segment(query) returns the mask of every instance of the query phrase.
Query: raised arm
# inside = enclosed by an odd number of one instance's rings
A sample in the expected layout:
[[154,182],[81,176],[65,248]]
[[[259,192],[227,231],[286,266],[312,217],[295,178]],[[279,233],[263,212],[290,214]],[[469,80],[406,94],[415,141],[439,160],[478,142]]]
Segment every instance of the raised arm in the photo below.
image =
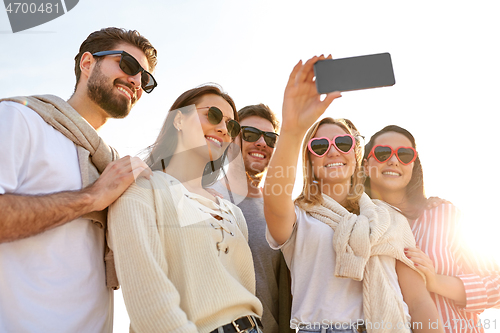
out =
[[341,96],[339,92],[330,93],[322,100],[316,89],[314,78],[314,70],[313,66],[316,61],[326,59],[325,56],[311,58],[303,65],[301,60],[294,68],[290,76],[285,90],[282,113],[283,120],[279,139],[275,151],[268,168],[264,189],[264,210],[269,232],[276,242],[283,244],[291,235],[295,218],[294,205],[292,199],[292,192],[296,176],[297,163],[302,140],[307,130],[324,112],[334,99]]

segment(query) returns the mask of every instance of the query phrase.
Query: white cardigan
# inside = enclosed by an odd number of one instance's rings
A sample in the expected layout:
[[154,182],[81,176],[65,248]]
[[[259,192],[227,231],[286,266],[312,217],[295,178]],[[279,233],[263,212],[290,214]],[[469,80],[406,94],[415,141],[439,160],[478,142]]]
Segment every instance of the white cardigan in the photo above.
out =
[[[333,238],[333,244],[336,256],[335,276],[349,278],[359,281],[363,280],[363,311],[366,323],[386,323],[391,322],[392,328],[380,325],[367,326],[368,332],[412,332],[403,326],[406,322],[405,315],[401,298],[388,281],[381,264],[379,256],[383,255],[392,257],[399,260],[418,272],[410,259],[405,256],[404,247],[415,247],[415,241],[408,223],[405,217],[385,202],[378,200],[372,200],[364,193],[360,200],[360,216],[351,213],[327,195],[323,195],[324,204],[308,207],[307,213],[330,226],[335,232]],[[402,329],[395,329],[399,322]],[[419,272],[421,276],[425,279],[424,275]]]
[[[240,209],[227,201],[221,199],[216,203],[186,190],[178,180],[162,172],[154,172],[150,180],[140,179],[134,184],[110,207],[108,221],[112,248],[114,252],[118,278],[123,290],[124,299],[131,322],[131,332],[209,332],[242,316],[251,315],[262,317],[262,306],[255,294],[255,279],[252,257],[248,242],[247,226]],[[213,213],[223,217],[220,221],[212,217]]]

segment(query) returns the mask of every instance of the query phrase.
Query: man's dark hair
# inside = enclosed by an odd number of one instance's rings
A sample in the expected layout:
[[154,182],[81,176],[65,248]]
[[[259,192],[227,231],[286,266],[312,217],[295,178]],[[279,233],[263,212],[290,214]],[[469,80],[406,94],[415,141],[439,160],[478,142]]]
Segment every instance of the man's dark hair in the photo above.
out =
[[[126,30],[121,28],[109,27],[94,32],[89,35],[85,41],[81,44],[79,52],[75,57],[75,70],[76,80],[75,91],[81,75],[80,64],[82,55],[86,52],[94,53],[113,49],[117,44],[126,43],[136,47],[143,51],[147,59],[149,66],[149,72],[153,72],[157,62],[157,51],[147,39],[141,35],[135,30]],[[99,62],[102,59],[98,59]]]
[[240,122],[246,118],[253,116],[257,116],[265,119],[271,122],[275,132],[279,132],[279,122],[275,114],[271,110],[268,106],[261,103],[257,105],[250,105],[245,107],[238,111],[239,120]]

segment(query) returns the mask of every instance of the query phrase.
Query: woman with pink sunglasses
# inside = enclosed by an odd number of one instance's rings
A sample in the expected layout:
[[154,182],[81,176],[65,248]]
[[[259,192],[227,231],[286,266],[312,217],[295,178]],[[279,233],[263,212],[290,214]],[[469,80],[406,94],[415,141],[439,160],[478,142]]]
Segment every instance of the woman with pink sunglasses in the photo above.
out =
[[[425,288],[424,280],[404,253],[404,248],[415,246],[414,238],[404,216],[382,201],[373,202],[364,192],[362,165],[363,148],[357,128],[349,121],[326,118],[316,122],[332,101],[340,96],[339,92],[330,93],[322,100],[315,87],[313,66],[316,61],[326,59],[322,56],[312,58],[304,64],[300,61],[291,73],[285,92],[283,107],[283,119],[280,138],[269,166],[264,188],[264,209],[268,228],[266,236],[271,247],[282,251],[291,273],[293,298],[291,327],[303,332],[406,332],[443,332],[437,311]],[[296,165],[302,143],[304,188],[300,196],[294,201],[291,196],[296,174]]]
[[399,210],[406,216],[416,240],[417,247],[405,249],[407,257],[413,261],[416,268],[426,276],[427,282],[426,286],[432,297],[442,318],[446,332],[480,333],[490,326],[480,320],[479,315],[483,310],[500,305],[500,269],[494,261],[477,255],[465,247],[461,234],[459,221],[460,213],[455,206],[447,202],[442,202],[435,207],[427,208],[427,200],[424,190],[422,166],[416,150],[415,140],[411,133],[398,126],[392,125],[384,128],[373,135],[365,150],[364,165],[368,177],[365,182],[366,192],[371,198],[383,200]]

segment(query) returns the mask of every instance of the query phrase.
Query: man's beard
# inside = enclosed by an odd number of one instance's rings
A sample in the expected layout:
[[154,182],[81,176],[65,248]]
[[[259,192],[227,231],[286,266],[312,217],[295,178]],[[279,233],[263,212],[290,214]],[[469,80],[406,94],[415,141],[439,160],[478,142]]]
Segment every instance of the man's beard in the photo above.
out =
[[263,176],[267,169],[268,165],[267,163],[264,167],[258,168],[256,168],[252,165],[255,164],[247,160],[244,160],[245,170],[248,176],[252,176],[252,177],[260,180]]
[[[135,97],[133,97],[130,106],[125,96],[122,97],[116,96],[114,84],[109,83],[110,79],[101,73],[99,62],[89,78],[87,85],[88,97],[105,111],[111,118],[124,118],[129,114],[132,107],[135,102]],[[119,82],[123,85],[128,87],[133,91],[135,89],[125,82]]]

